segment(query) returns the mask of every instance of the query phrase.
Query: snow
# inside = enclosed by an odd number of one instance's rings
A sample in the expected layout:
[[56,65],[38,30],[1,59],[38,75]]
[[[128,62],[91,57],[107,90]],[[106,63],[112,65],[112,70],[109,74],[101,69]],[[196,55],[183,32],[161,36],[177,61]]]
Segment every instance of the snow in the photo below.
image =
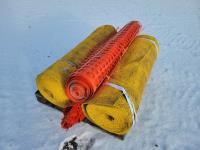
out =
[[[85,132],[90,132],[95,141],[89,149],[116,150],[175,150],[179,149],[184,150],[197,150],[200,146],[200,54],[200,0],[169,0],[165,1],[153,0],[127,0],[121,1],[117,0],[103,0],[99,1],[95,0],[80,1],[70,0],[36,0],[32,1],[22,0],[15,1],[7,0],[0,0],[0,100],[0,149],[3,150],[52,150],[59,149],[59,145],[64,139],[73,135],[80,135]],[[138,121],[135,127],[128,134],[123,141],[113,137],[85,123],[81,123],[66,131],[60,128],[61,113],[45,106],[37,102],[34,93],[36,91],[35,78],[38,74],[68,51],[83,39],[98,26],[105,24],[112,24],[116,27],[122,27],[126,22],[137,19],[141,21],[144,27],[143,33],[153,34],[160,41],[160,53],[146,88],[138,115]]]

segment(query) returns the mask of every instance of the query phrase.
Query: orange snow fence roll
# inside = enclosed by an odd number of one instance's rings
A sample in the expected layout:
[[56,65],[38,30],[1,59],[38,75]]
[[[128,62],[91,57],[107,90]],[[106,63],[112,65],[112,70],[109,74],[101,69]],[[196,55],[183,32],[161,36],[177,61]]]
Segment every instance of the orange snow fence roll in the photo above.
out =
[[117,32],[113,26],[109,25],[105,25],[98,28],[93,32],[85,39],[68,53],[58,60],[53,64],[37,76],[36,80],[36,84],[38,88],[38,89],[43,96],[45,98],[50,102],[62,108],[65,108],[69,102],[69,100],[65,93],[65,84],[66,80],[72,72],[74,72],[86,58],[90,55],[92,51],[95,51],[98,46],[106,41],[111,37]]
[[94,94],[101,84],[110,74],[113,69],[124,54],[127,50],[132,41],[133,41],[139,32],[141,27],[141,24],[137,21],[132,21],[124,26],[120,31],[111,38],[103,45],[99,47],[93,55],[89,56],[89,58],[73,73],[71,75],[68,79],[66,83],[66,93],[68,97],[71,101],[76,103],[79,102],[83,102],[87,100],[89,98],[94,95]]
[[136,121],[136,114],[138,110],[145,86],[148,79],[150,75],[151,70],[156,59],[159,51],[159,46],[157,41],[154,37],[146,35],[142,35],[137,37],[132,43],[129,47],[128,50],[114,69],[111,74],[110,79],[103,83],[102,85],[94,95],[94,96],[82,105],[82,108],[85,116],[93,123],[107,131],[114,134],[123,135],[127,133]]

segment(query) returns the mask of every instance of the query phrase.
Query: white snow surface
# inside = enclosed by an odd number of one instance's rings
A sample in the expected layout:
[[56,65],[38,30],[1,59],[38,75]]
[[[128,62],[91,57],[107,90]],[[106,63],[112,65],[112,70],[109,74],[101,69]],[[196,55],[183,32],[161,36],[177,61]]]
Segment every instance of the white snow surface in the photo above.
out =
[[[198,150],[200,146],[200,0],[148,0],[150,1],[142,0],[81,0],[77,1],[73,0],[20,0],[16,1],[12,0],[0,0],[0,92],[0,150],[56,150],[64,139],[73,135],[80,135],[85,132],[91,132],[95,141],[90,149],[95,150]],[[128,133],[124,140],[120,140],[89,125],[84,123],[78,124],[66,131],[60,127],[60,122],[63,115],[59,112],[45,106],[37,102],[34,93],[36,90],[35,79],[37,75],[67,52],[82,40],[97,27],[104,24],[111,24],[117,27],[121,27],[131,20],[139,20],[143,25],[143,33],[147,33],[156,37],[160,43],[160,54],[155,64],[150,78],[146,87],[138,115],[138,121],[134,128]]]

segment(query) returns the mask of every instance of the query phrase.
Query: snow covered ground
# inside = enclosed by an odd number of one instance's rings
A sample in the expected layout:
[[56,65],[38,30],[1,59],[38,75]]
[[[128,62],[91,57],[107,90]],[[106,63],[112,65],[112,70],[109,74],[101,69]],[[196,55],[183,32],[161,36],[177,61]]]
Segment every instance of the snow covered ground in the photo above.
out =
[[[73,135],[79,135],[86,131],[92,134],[93,144],[90,149],[111,150],[109,149],[122,150],[196,150],[200,148],[200,34],[200,0],[168,0],[164,1],[154,0],[144,1],[146,0],[103,0],[99,1],[95,0],[80,1],[68,0],[33,0],[35,1],[21,0],[16,1],[8,0],[0,0],[0,112],[0,150],[54,150],[59,148],[59,144],[66,138]],[[62,56],[84,38],[99,25],[108,24],[112,24],[118,27],[122,27],[127,22],[135,19],[140,20],[144,27],[143,32],[156,36],[160,43],[160,53],[145,91],[138,116],[138,121],[136,125],[122,141],[83,123],[75,126],[66,132],[60,128],[60,122],[62,114],[37,102],[34,93],[36,91],[35,80],[36,75]]]

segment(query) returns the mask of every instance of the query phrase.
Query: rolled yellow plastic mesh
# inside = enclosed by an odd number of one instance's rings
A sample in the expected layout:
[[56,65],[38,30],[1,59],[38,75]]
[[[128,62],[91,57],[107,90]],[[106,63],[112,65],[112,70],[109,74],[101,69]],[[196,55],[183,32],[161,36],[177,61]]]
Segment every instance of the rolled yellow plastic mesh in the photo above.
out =
[[66,78],[84,61],[91,52],[93,50],[99,45],[107,40],[116,33],[116,31],[114,27],[110,25],[105,25],[98,28],[93,32],[84,40],[74,48],[68,53],[36,77],[36,84],[41,94],[49,101],[54,104],[63,108],[66,107],[69,101],[65,93],[64,87]]
[[[137,111],[139,107],[140,103],[146,83],[150,74],[152,67],[157,57],[159,49],[158,43],[154,37],[147,35],[141,35],[136,38],[130,46],[128,50],[117,65],[112,74],[110,79],[107,82],[113,83],[118,85],[124,87],[126,91],[130,97]],[[132,116],[129,106],[123,94],[118,90],[108,85],[103,85],[91,99],[82,105],[83,110],[86,117],[92,122],[98,126],[109,132],[120,135],[123,135],[127,133],[131,127],[133,123]]]

